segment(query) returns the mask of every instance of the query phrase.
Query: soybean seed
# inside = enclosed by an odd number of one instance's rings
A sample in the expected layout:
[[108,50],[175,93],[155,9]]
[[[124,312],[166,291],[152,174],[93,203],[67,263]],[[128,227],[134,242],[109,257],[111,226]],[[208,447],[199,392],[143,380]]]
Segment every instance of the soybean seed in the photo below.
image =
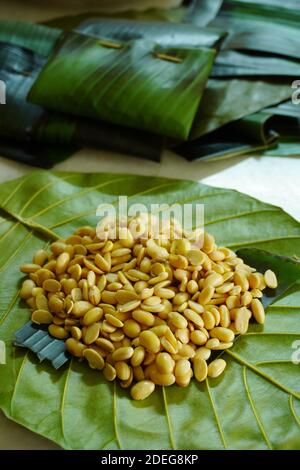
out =
[[221,341],[226,343],[227,342],[231,342],[234,340],[234,336],[235,336],[233,332],[227,328],[219,327],[214,327],[210,332],[210,336],[213,338],[217,338]]
[[105,362],[100,353],[95,350],[91,348],[88,348],[83,351],[83,355],[87,360],[89,362],[89,366],[93,369],[97,369],[101,370],[105,367]]
[[103,311],[102,309],[98,307],[95,307],[89,310],[85,314],[82,319],[82,323],[84,326],[88,326],[99,321],[103,316]]
[[35,310],[32,314],[31,319],[33,323],[40,324],[51,324],[53,321],[53,316],[48,310],[38,309],[40,310]]
[[175,375],[174,375],[170,373],[166,374],[162,374],[155,368],[153,368],[150,372],[150,377],[153,382],[157,385],[164,386],[169,386],[174,384],[175,382]]
[[141,346],[137,346],[135,349],[130,361],[132,366],[136,367],[141,365],[143,363],[145,356],[145,349]]
[[154,315],[150,312],[147,312],[143,310],[141,310],[137,309],[133,311],[132,314],[133,319],[142,324],[150,327],[153,326],[155,319]]
[[208,374],[208,367],[206,361],[202,358],[198,356],[196,356],[194,360],[193,367],[195,377],[197,381],[201,382],[205,380]]
[[83,358],[83,353],[86,348],[86,346],[85,345],[74,338],[73,337],[67,339],[65,344],[66,344],[67,351],[71,353],[73,356],[81,358],[82,356]]
[[116,349],[112,354],[112,359],[115,361],[124,361],[129,359],[133,356],[134,352],[134,349],[131,347],[123,347]]
[[46,279],[43,283],[43,288],[45,291],[52,292],[59,292],[61,289],[61,285],[57,280],[53,279]]
[[68,332],[62,327],[54,324],[50,324],[48,328],[50,335],[58,339],[64,339],[68,337]]
[[147,398],[153,393],[155,388],[155,384],[149,380],[142,380],[134,385],[131,389],[131,395],[134,400],[143,400]]
[[128,380],[131,374],[131,370],[127,363],[123,361],[119,361],[115,363],[115,368],[117,377],[121,380],[124,381]]
[[196,358],[200,358],[206,361],[208,360],[211,355],[211,350],[204,346],[197,349],[197,350],[194,356],[194,361]]
[[189,360],[185,359],[181,359],[177,361],[175,366],[174,373],[176,378],[185,376],[190,373],[191,367]]
[[207,373],[209,377],[215,378],[221,375],[224,370],[226,366],[226,364],[225,360],[221,359],[216,359],[209,364]]
[[276,289],[278,285],[278,282],[275,273],[271,270],[267,270],[264,275],[264,279],[267,286],[272,289]]
[[107,363],[106,364],[103,370],[103,374],[106,379],[106,380],[111,381],[115,380],[116,376],[116,371],[114,367],[111,364]]
[[172,358],[170,354],[165,352],[162,352],[156,355],[156,365],[157,369],[161,374],[165,374],[172,373],[175,365],[175,361]]
[[99,335],[100,331],[100,325],[99,323],[95,323],[87,327],[86,328],[85,332],[83,335],[83,340],[85,344],[89,345],[95,342]]
[[251,302],[251,309],[253,313],[255,319],[259,324],[263,324],[265,320],[265,315],[264,308],[261,302],[257,299],[253,299]]
[[203,345],[207,342],[207,338],[205,334],[201,331],[200,330],[196,330],[191,332],[190,337],[192,342],[197,345]]
[[160,349],[160,342],[158,337],[151,331],[142,331],[139,338],[140,340],[140,345],[145,347],[145,349],[149,351],[154,353],[158,353]]

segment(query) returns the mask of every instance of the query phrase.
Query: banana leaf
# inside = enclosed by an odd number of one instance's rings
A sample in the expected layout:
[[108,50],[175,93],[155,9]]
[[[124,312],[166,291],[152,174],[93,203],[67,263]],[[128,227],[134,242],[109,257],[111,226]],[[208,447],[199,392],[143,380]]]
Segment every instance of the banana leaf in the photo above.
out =
[[[288,4],[295,9],[291,11],[281,2],[264,1],[260,2],[232,1],[225,0],[216,18],[210,24],[228,31],[229,35],[222,44],[222,49],[216,60],[211,77],[201,102],[190,136],[191,140],[207,134],[221,127],[226,124],[257,112],[269,106],[274,106],[290,97],[290,84],[287,76],[298,76],[299,64],[300,38],[298,33],[299,19],[299,9],[294,1]],[[276,40],[274,40],[274,31],[276,31]]]
[[191,4],[187,9],[186,15],[184,19],[185,22],[189,22],[198,26],[205,26],[209,24],[216,16],[221,7],[223,0],[193,0]]
[[36,104],[64,112],[96,119],[100,119],[117,124],[140,129],[184,140],[188,137],[201,97],[215,57],[215,50],[205,48],[168,48],[146,39],[140,39],[132,41],[120,41],[111,46],[104,41],[72,32],[66,34],[60,45],[44,67],[29,93],[28,99]]
[[271,113],[274,115],[285,116],[300,119],[300,105],[295,104],[290,100],[281,104],[277,106],[270,107],[264,110],[264,112]]
[[[22,277],[19,272],[19,265],[29,260],[35,250],[46,246],[52,240],[66,236],[79,226],[98,223],[95,211],[100,201],[115,203],[118,195],[128,195],[132,203],[139,202],[148,205],[155,203],[205,203],[206,225],[208,230],[215,235],[218,243],[236,249],[249,247],[262,249],[287,257],[300,256],[300,224],[282,210],[235,191],[209,187],[198,183],[139,176],[36,172],[0,186],[0,243],[2,247],[0,259],[2,300],[0,319],[0,339],[6,343],[7,364],[0,367],[0,407],[9,418],[68,449],[221,449],[300,449],[299,417],[300,411],[299,366],[292,362],[298,358],[295,342],[300,340],[300,288],[298,283],[267,309],[265,326],[252,324],[247,334],[240,337],[231,349],[223,353],[228,365],[223,376],[200,384],[193,380],[190,386],[184,389],[174,386],[164,389],[159,387],[147,400],[138,403],[131,401],[127,390],[105,381],[101,373],[90,369],[85,363],[73,360],[57,371],[48,363],[40,364],[35,355],[13,346],[14,332],[29,320],[29,309],[19,300],[18,293]],[[279,259],[273,270],[281,272],[282,265]]]
[[300,14],[299,3],[293,2],[275,2],[267,0],[256,1],[232,0],[224,0],[222,7],[217,17],[212,21],[211,25],[220,26],[230,32],[223,46],[226,49],[249,50],[284,56],[297,59],[300,59],[300,39],[299,34]]
[[[253,114],[261,109],[287,99],[290,95],[290,89],[281,78],[283,75],[298,76],[300,70],[298,62],[281,59],[280,64],[271,60],[267,69],[264,66],[265,60],[258,56],[256,61],[247,55],[236,51],[221,51],[216,60],[211,76],[217,78],[209,81],[196,117],[190,136],[192,140],[215,130],[230,122],[241,118],[249,114]],[[145,22],[138,22],[119,20],[114,28],[114,20],[97,18],[93,14],[93,18],[76,17],[72,24],[74,28],[82,33],[90,34],[98,36],[101,32],[106,37],[119,40],[141,37],[151,38],[156,37],[162,44],[168,44],[168,39],[174,35],[174,26],[177,28],[176,38],[176,44],[192,45],[196,45],[198,41],[203,45],[214,47],[219,47],[224,37],[220,32],[206,28],[201,31],[188,30],[186,25],[174,25],[167,24],[163,27],[163,23],[150,23],[146,26]],[[243,77],[234,81],[228,78],[224,79],[218,78],[224,76]],[[243,153],[250,149],[248,144],[242,143]],[[256,83],[253,78],[249,77],[261,74],[260,80]],[[276,74],[280,76],[276,80],[269,79]],[[198,6],[194,4],[193,8],[197,10]]]
[[267,107],[278,104],[290,98],[291,92],[290,82],[282,79],[257,80],[253,78],[243,79],[239,78],[229,79],[216,79],[209,79],[209,81],[202,99],[200,105],[190,136],[191,141],[196,139],[217,129],[231,122],[242,118],[248,115],[253,114]]
[[23,22],[12,20],[0,20],[0,42],[19,46],[24,49],[28,49],[39,56],[46,57],[51,53],[55,45],[62,33],[62,30],[55,28],[49,28],[42,25],[35,24],[28,22]]
[[[163,139],[158,136],[103,122],[66,115],[46,110],[27,101],[27,95],[40,71],[45,63],[46,57],[51,47],[53,48],[57,39],[57,34],[49,34],[47,28],[36,25],[11,21],[12,22],[0,22],[0,40],[8,42],[0,42],[0,79],[6,83],[7,95],[7,104],[1,108],[0,135],[0,150],[2,155],[29,164],[44,167],[49,167],[71,155],[77,149],[86,146],[93,146],[140,156],[158,161],[163,147]],[[13,41],[21,45],[24,37],[27,48],[13,45]]]
[[212,72],[211,77],[236,77],[240,76],[244,77],[251,76],[261,76],[266,77],[277,76],[300,77],[300,61],[290,60],[279,57],[268,57],[252,53],[243,53],[233,50],[226,50],[220,52],[217,57]]
[[51,27],[63,29],[67,31],[74,30],[78,27],[78,25],[92,18],[96,20],[105,18],[114,19],[123,19],[141,21],[165,22],[178,24],[185,21],[186,13],[186,7],[180,7],[166,10],[164,9],[158,9],[143,11],[125,11],[117,13],[111,13],[105,14],[104,12],[98,13],[93,11],[82,14],[70,15],[59,17],[43,22],[44,25]]
[[247,116],[242,119],[224,126],[220,129],[200,138],[182,144],[175,148],[175,151],[187,159],[191,161],[199,159],[208,160],[224,159],[254,153],[261,152],[267,149],[276,147],[279,135],[273,128],[272,123],[273,115],[262,112]]
[[296,136],[286,137],[285,136],[280,138],[280,140],[275,148],[264,151],[261,155],[263,156],[280,157],[300,157],[300,147],[299,136]]
[[184,24],[177,24],[155,21],[142,21],[123,19],[101,18],[92,17],[78,23],[73,30],[93,37],[104,38],[120,41],[125,41],[147,39],[151,40],[163,47],[170,48],[210,48],[219,49],[226,35],[222,30],[212,27],[200,28],[193,25]]
[[183,143],[174,149],[175,151],[189,160],[201,159],[206,160],[214,160],[251,154],[281,156],[287,156],[292,155],[296,156],[300,154],[300,124],[299,107],[290,102],[281,103],[278,107],[267,108],[259,112],[224,126],[220,129],[198,139]]

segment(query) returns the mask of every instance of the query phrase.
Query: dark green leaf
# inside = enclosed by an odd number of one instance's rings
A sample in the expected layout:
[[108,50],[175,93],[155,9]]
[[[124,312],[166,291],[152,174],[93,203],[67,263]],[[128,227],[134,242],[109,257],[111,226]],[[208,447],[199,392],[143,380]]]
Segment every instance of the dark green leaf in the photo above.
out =
[[64,237],[83,224],[95,225],[98,221],[95,213],[99,201],[117,203],[117,196],[127,194],[132,202],[145,203],[148,207],[154,203],[205,203],[206,229],[215,235],[219,244],[237,249],[248,247],[260,248],[285,256],[300,256],[300,225],[280,209],[258,201],[235,191],[214,188],[192,182],[135,176],[38,172],[1,185],[0,198],[1,213],[0,226],[0,243],[2,247],[0,259],[0,286],[1,292],[0,339],[5,340],[7,348],[7,365],[0,367],[1,394],[0,406],[7,416],[21,424],[69,449],[240,449],[298,449],[300,445],[299,415],[300,411],[299,366],[292,364],[293,343],[300,338],[300,289],[289,293],[267,309],[267,320],[264,326],[252,324],[248,333],[237,340],[233,348],[223,353],[228,365],[223,377],[198,384],[194,381],[186,390],[175,386],[165,389],[158,388],[146,401],[137,403],[129,399],[128,391],[106,382],[99,373],[74,360],[56,372],[48,363],[39,364],[34,356],[12,346],[14,332],[28,321],[30,311],[17,299],[21,276],[18,270],[19,265],[31,259],[32,253],[57,237]]
[[181,23],[184,19],[186,15],[186,7],[178,7],[180,8],[164,9],[160,10],[156,9],[144,11],[126,11],[122,12],[105,14],[104,12],[99,13],[95,12],[88,12],[83,14],[71,15],[55,18],[44,22],[43,24],[52,27],[70,31],[76,29],[81,23],[93,18],[94,20],[106,18],[115,19],[123,19],[141,21],[161,21],[175,23]]
[[[152,134],[102,122],[46,111],[43,107],[27,102],[27,96],[30,89],[45,62],[45,58],[35,52],[41,27],[37,25],[19,23],[15,23],[14,36],[10,36],[9,43],[1,43],[0,56],[0,79],[6,83],[7,103],[1,110],[0,134],[2,155],[36,166],[49,167],[73,153],[75,149],[85,146],[93,146],[135,155],[155,160],[159,160],[163,144],[163,138]],[[0,27],[0,36],[4,39],[11,26],[10,22],[1,22]],[[45,51],[49,44],[47,35],[40,35],[40,49]],[[28,41],[25,41],[26,48],[14,45],[12,39],[18,44],[22,42],[28,32]],[[46,43],[42,38],[46,37]],[[29,38],[33,38],[31,43]]]
[[210,79],[200,105],[190,136],[192,140],[215,130],[230,122],[235,121],[269,106],[277,104],[290,98],[291,92],[290,84],[283,81],[275,81],[269,80],[265,81],[250,79]]
[[98,18],[92,17],[81,22],[76,26],[75,31],[95,37],[102,38],[107,38],[119,41],[125,41],[145,39],[149,39],[163,47],[170,48],[218,48],[226,35],[220,30],[212,27],[202,28],[187,24],[176,24],[164,22],[152,22],[105,18]]
[[193,0],[188,8],[186,16],[183,20],[189,22],[198,26],[205,26],[211,22],[216,16],[224,0]]
[[300,157],[300,148],[299,135],[296,137],[282,137],[279,142],[276,148],[264,151],[262,155],[266,156],[281,157]]
[[300,119],[300,105],[295,104],[290,100],[288,101],[283,103],[277,106],[270,107],[264,110],[264,112],[269,113],[275,115],[291,117],[293,118]]
[[268,77],[275,76],[283,76],[296,77],[300,76],[300,61],[296,61],[288,60],[284,58],[272,57],[267,57],[263,55],[244,53],[232,50],[225,51],[220,52],[217,58],[211,75],[213,77],[260,76]]
[[4,139],[0,139],[0,152],[1,156],[15,160],[25,164],[42,168],[49,168],[71,156],[76,150],[73,146],[58,147],[51,145],[43,145],[36,142],[32,143],[17,141],[13,141]]
[[208,160],[223,159],[262,151],[269,148],[273,148],[276,146],[278,135],[272,128],[272,115],[262,112],[247,116],[240,120],[224,126],[220,129],[198,139],[183,143],[178,147],[176,147],[175,151],[189,160],[194,160],[199,159]]
[[[275,272],[278,280],[278,285],[277,289],[266,289],[263,301],[265,307],[281,296],[294,284],[298,281],[300,281],[300,260],[295,258],[276,255],[263,250],[245,248],[237,251],[238,256],[242,258],[247,264],[256,268],[260,272],[264,272],[269,269]],[[300,289],[300,284],[296,287],[296,291]]]
[[[188,137],[195,114],[216,54],[213,49],[180,48],[164,48],[151,41],[141,39],[127,42],[119,42],[120,48],[107,47],[99,40],[76,33],[68,33],[57,51],[50,59],[35,82],[28,98],[35,103],[49,108],[76,115],[99,119],[118,124],[145,130],[172,137],[184,139]],[[174,62],[166,57],[175,57]]]
[[221,27],[230,32],[229,36],[224,45],[224,47],[228,49],[251,50],[286,56],[300,59],[300,39],[299,35],[300,13],[299,7],[294,2],[292,8],[288,8],[285,2],[278,3],[261,1],[262,2],[256,2],[240,0],[224,0],[222,7],[219,14],[212,24],[218,27]]
[[59,29],[47,27],[28,22],[23,22],[11,20],[2,20],[0,23],[0,42],[13,44],[32,51],[41,56],[47,57],[52,51],[54,46],[61,35],[62,31]]

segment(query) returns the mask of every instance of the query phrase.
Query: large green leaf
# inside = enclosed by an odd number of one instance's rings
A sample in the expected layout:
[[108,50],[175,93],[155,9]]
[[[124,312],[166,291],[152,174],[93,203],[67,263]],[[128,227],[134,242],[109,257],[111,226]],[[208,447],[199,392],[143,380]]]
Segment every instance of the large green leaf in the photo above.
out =
[[0,366],[0,407],[8,417],[67,448],[78,449],[166,449],[170,448],[185,449],[300,449],[300,401],[299,366],[292,363],[294,341],[300,340],[300,289],[295,288],[268,309],[266,324],[262,326],[253,324],[247,334],[239,338],[233,348],[223,353],[228,365],[223,377],[199,384],[194,381],[186,390],[178,387],[159,389],[145,401],[137,403],[129,399],[128,392],[103,380],[101,374],[74,360],[58,372],[46,364],[40,365],[34,355],[14,348],[12,342],[14,332],[28,320],[30,311],[17,299],[21,278],[17,267],[30,259],[33,251],[46,245],[53,239],[66,236],[82,224],[97,224],[95,212],[99,203],[108,202],[117,203],[117,196],[127,194],[130,202],[137,202],[149,205],[155,203],[205,203],[206,228],[216,236],[217,242],[233,248],[256,247],[286,256],[300,256],[300,224],[278,208],[263,203],[235,191],[210,187],[192,182],[124,175],[113,175],[37,172],[1,185],[0,198],[1,215],[0,226],[0,278],[1,300],[0,339],[7,342],[7,366]]

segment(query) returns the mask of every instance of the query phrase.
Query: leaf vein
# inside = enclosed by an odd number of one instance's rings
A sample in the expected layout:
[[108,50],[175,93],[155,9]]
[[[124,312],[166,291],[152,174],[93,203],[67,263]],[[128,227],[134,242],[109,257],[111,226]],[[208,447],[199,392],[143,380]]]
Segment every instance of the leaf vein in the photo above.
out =
[[237,354],[236,354],[228,349],[227,348],[226,353],[227,354],[235,359],[241,364],[247,367],[253,371],[258,375],[262,377],[266,380],[267,380],[275,386],[285,392],[292,395],[298,399],[300,399],[300,395],[297,394],[292,391],[284,385],[277,381],[254,365],[250,363]]
[[172,426],[171,419],[169,412],[166,393],[165,387],[162,387],[162,391],[164,404],[165,409],[166,417],[169,433],[170,442],[172,450],[176,450],[176,446],[175,442],[174,437]]
[[297,415],[295,410],[293,400],[293,398],[290,394],[289,400],[289,404],[292,416],[294,417],[295,421],[299,428],[300,428],[300,419]]
[[122,450],[122,446],[118,430],[117,415],[117,396],[116,385],[116,381],[114,381],[114,385],[113,402],[113,411],[114,421],[113,419],[114,424],[114,428],[116,439],[116,441],[120,450]]
[[206,377],[206,384],[209,397],[213,411],[217,425],[218,430],[221,438],[222,443],[225,449],[227,449],[227,445],[221,423],[216,407],[210,388],[208,379]]
[[272,445],[270,441],[264,428],[263,424],[257,411],[253,400],[251,394],[250,389],[248,384],[246,372],[247,372],[246,365],[245,367],[244,365],[242,375],[243,373],[243,380],[246,392],[247,397],[248,399],[254,415],[259,427],[260,431],[264,438],[269,449],[272,450]]

